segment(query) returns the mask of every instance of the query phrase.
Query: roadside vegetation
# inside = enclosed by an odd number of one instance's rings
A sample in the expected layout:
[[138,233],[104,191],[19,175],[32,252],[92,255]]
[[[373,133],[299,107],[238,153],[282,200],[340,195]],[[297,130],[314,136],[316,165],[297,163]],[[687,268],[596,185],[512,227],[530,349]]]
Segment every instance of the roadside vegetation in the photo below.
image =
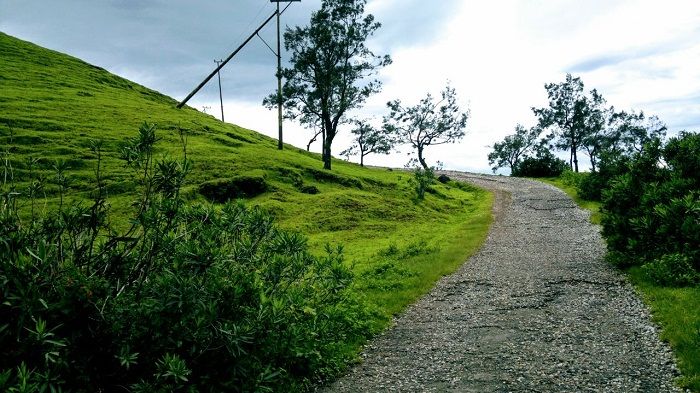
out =
[[[491,221],[491,195],[479,189],[447,179],[436,180],[424,173],[366,168],[288,146],[278,151],[277,141],[188,108],[177,110],[175,100],[81,61],[0,33],[0,153],[1,251],[0,282],[0,391],[89,391],[108,390],[155,391],[302,391],[336,374],[355,359],[362,342],[388,325],[392,315],[428,291],[442,275],[452,272],[482,244]],[[333,171],[321,169],[321,162],[333,162]]]
[[[657,117],[646,117],[643,113],[619,111],[604,106],[605,101],[596,90],[584,95],[581,79],[567,75],[565,83],[545,85],[551,102],[549,108],[533,109],[538,118],[538,126],[529,131],[519,125],[515,133],[495,145],[489,159],[494,168],[509,167],[513,175],[538,177],[543,175],[527,171],[524,157],[545,146],[552,150],[567,150],[571,158],[567,169],[558,170],[560,174],[540,179],[563,189],[581,206],[592,211],[591,221],[601,225],[608,249],[608,261],[626,272],[649,306],[655,319],[662,327],[661,338],[669,342],[677,358],[682,374],[679,385],[700,393],[700,133],[683,132],[666,139],[666,127]],[[578,155],[581,150],[588,156],[592,171],[578,174]],[[553,129],[551,133],[536,141],[546,129]],[[543,159],[542,167],[555,168]]]

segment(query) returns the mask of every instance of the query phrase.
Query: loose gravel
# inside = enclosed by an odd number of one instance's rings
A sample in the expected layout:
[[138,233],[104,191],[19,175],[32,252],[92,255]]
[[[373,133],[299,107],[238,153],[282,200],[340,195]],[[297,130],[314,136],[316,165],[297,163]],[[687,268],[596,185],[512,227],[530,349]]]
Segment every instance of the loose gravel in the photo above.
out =
[[623,276],[603,262],[605,247],[597,226],[590,223],[588,213],[578,208],[567,195],[554,187],[526,179],[447,172],[451,178],[466,181],[495,192],[494,222],[483,247],[454,274],[442,278],[433,290],[395,319],[393,327],[367,345],[362,355],[362,362],[333,384],[319,390],[329,392],[679,392],[672,381],[678,374],[670,349],[659,340],[657,330],[647,310]]

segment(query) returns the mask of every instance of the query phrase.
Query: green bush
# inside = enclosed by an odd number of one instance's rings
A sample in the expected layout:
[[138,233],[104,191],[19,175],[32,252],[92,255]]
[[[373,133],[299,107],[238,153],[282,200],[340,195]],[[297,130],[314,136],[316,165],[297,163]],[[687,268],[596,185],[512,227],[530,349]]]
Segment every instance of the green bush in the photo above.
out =
[[602,193],[604,215],[602,221],[603,233],[607,240],[609,250],[619,256],[618,260],[626,261],[630,264],[640,264],[644,261],[654,261],[648,268],[650,272],[657,272],[654,280],[659,281],[663,271],[670,273],[669,282],[690,282],[674,279],[677,275],[672,268],[671,261],[688,260],[693,269],[700,272],[700,172],[697,158],[700,154],[700,134],[682,133],[678,138],[672,138],[664,147],[658,139],[645,145],[642,151],[629,158],[620,173],[612,178]]
[[603,190],[610,188],[613,181],[619,175],[627,172],[630,158],[618,152],[605,151],[600,154],[598,170],[594,172],[589,173],[585,176],[581,178],[577,185],[578,195],[585,200],[594,201],[602,201],[603,194]]
[[652,282],[662,286],[686,286],[700,283],[700,275],[695,269],[690,258],[682,254],[675,253],[664,255],[653,261],[647,263],[642,266],[642,270]]
[[425,193],[430,190],[431,185],[435,184],[435,177],[434,170],[431,168],[424,169],[419,167],[414,170],[414,176],[412,180],[415,187],[416,195],[418,201],[425,199]]
[[144,124],[137,136],[124,143],[121,153],[142,189],[130,228],[120,232],[110,226],[108,206],[99,187],[92,205],[61,204],[57,211],[26,223],[19,218],[16,191],[11,184],[3,183],[0,195],[0,344],[0,391],[110,391],[161,392],[230,391],[237,392],[302,390],[312,381],[337,372],[347,359],[346,344],[364,338],[369,332],[367,308],[347,290],[354,278],[342,261],[342,249],[327,248],[325,256],[310,255],[303,235],[278,229],[267,213],[230,202],[220,207],[183,204],[179,192],[192,165],[187,161],[156,160],[153,155],[155,127]]
[[513,168],[511,175],[521,177],[558,177],[568,166],[565,161],[558,158],[546,148],[539,148],[535,157],[526,157]]
[[224,179],[218,179],[202,183],[199,187],[199,192],[210,201],[224,203],[230,200],[235,200],[241,198],[251,198],[261,194],[267,191],[268,186],[263,176],[239,176],[234,178]]

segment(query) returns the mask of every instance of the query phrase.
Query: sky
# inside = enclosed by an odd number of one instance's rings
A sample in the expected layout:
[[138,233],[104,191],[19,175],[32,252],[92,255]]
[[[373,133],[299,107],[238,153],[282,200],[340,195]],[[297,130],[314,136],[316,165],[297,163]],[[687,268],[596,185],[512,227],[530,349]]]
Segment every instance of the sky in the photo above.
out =
[[[490,172],[487,157],[492,145],[514,131],[516,123],[530,127],[537,122],[530,108],[547,106],[545,83],[562,83],[567,72],[582,78],[586,90],[597,89],[616,109],[641,110],[666,122],[670,135],[683,130],[700,131],[700,3],[696,0],[498,0],[442,0],[438,2],[419,0],[369,0],[366,9],[383,25],[367,43],[375,54],[389,54],[394,61],[378,74],[384,88],[351,117],[380,120],[387,112],[386,102],[397,99],[410,106],[429,93],[437,96],[448,82],[456,89],[461,107],[470,111],[466,134],[459,143],[426,148],[425,157],[431,165],[440,160],[448,169]],[[0,0],[0,31],[82,59],[181,101],[216,67],[214,60],[228,57],[275,9],[275,4],[265,0]],[[265,44],[276,47],[276,26],[271,21],[221,72],[225,120],[276,138],[277,134],[277,114],[262,107],[262,99],[276,90],[276,57]],[[304,0],[292,3],[282,17],[282,26],[307,25],[312,12],[320,7],[321,0]],[[220,118],[218,87],[216,77],[187,103],[191,106]],[[314,132],[291,121],[284,121],[285,142],[304,148]],[[366,164],[401,167],[408,161],[410,149],[404,146],[400,152],[385,156],[369,155]],[[344,127],[334,142],[333,151],[336,155],[351,144],[350,126]],[[318,141],[311,150],[321,151]]]

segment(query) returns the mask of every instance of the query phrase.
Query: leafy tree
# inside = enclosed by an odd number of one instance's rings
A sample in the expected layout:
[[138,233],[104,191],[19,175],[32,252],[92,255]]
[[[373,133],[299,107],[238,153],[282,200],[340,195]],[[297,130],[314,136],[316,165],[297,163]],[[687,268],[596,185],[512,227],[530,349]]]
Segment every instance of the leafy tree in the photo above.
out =
[[517,124],[515,128],[515,134],[506,136],[503,141],[493,144],[493,151],[488,155],[489,165],[492,165],[493,172],[506,166],[513,172],[525,154],[532,149],[541,133],[541,129],[537,127],[530,128],[529,130],[520,124]]
[[591,156],[592,172],[587,176],[582,178],[578,185],[578,191],[581,198],[600,201],[602,197],[602,190],[609,188],[611,182],[621,173],[625,172],[628,165],[633,156],[642,153],[644,146],[657,140],[664,140],[666,127],[656,116],[647,117],[641,112],[616,112],[611,107],[607,114],[607,125],[602,131],[585,136],[595,147],[597,151],[595,157]]
[[646,117],[644,113],[640,111],[639,113],[622,111],[614,113],[610,119],[610,131],[606,148],[615,154],[623,154],[629,156],[635,153],[641,153],[645,144],[657,139],[663,139],[666,135],[667,126],[656,116]]
[[549,107],[543,108],[531,108],[539,120],[539,124],[543,129],[554,128],[552,136],[557,138],[555,146],[562,150],[569,150],[570,154],[569,166],[578,173],[578,151],[586,147],[586,136],[599,131],[604,124],[604,108],[605,100],[594,88],[588,96],[584,92],[584,85],[580,78],[567,74],[564,82],[557,84],[551,83],[545,85],[549,101]]
[[388,154],[396,143],[390,131],[385,128],[377,128],[373,126],[367,121],[355,121],[356,126],[351,132],[355,135],[354,144],[340,154],[344,156],[354,155],[359,153],[360,159],[360,165],[364,167],[364,157],[372,153],[383,154]]
[[595,89],[590,92],[591,97],[583,97],[582,113],[579,119],[581,134],[581,147],[589,157],[592,172],[596,171],[599,158],[602,151],[610,142],[611,136],[608,132],[608,127],[611,117],[614,112],[614,108],[607,108],[604,106],[606,102],[602,96]]
[[547,140],[545,139],[538,143],[534,150],[534,156],[527,156],[514,168],[511,174],[512,176],[527,177],[555,177],[561,175],[567,166],[566,162],[556,157],[547,145]]
[[424,149],[429,146],[452,143],[462,138],[468,117],[468,112],[461,112],[457,102],[457,97],[455,89],[447,85],[441,93],[441,98],[436,102],[430,93],[415,106],[405,107],[397,100],[387,103],[391,113],[384,120],[384,125],[391,133],[395,132],[402,142],[410,144],[417,152],[418,160],[424,169],[429,169],[424,157]]
[[[282,98],[286,105],[286,117],[297,119],[303,124],[315,125],[320,123],[323,143],[322,154],[325,169],[331,169],[331,147],[338,130],[338,126],[344,122],[348,111],[361,106],[369,96],[380,90],[381,82],[377,80],[366,81],[367,77],[376,74],[379,68],[391,63],[389,56],[377,56],[365,46],[366,40],[373,35],[380,26],[371,14],[364,15],[366,0],[322,0],[321,9],[312,14],[309,25],[286,30],[284,36],[286,49],[291,52],[291,67],[282,70],[282,76],[286,79],[282,92]],[[278,101],[277,94],[271,94],[263,103],[268,107],[274,107]]]

